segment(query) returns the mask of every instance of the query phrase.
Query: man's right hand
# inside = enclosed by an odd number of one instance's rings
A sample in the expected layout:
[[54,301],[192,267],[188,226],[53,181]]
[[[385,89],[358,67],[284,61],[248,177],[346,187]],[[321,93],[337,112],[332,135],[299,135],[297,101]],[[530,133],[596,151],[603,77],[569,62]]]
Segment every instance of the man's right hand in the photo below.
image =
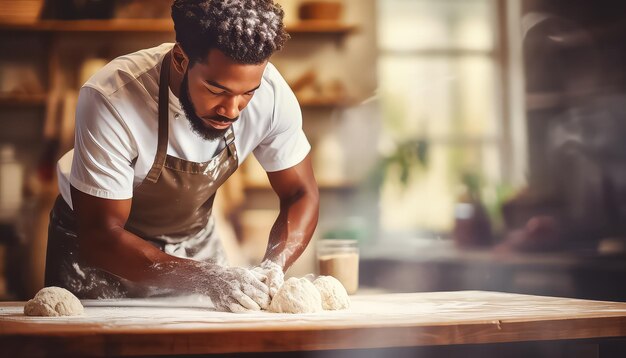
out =
[[268,286],[262,282],[252,271],[244,268],[236,267],[227,267],[216,265],[211,265],[205,267],[206,273],[206,284],[205,289],[198,287],[200,291],[205,290],[204,294],[209,296],[217,310],[235,312],[244,312],[248,310],[255,310],[266,309],[270,303],[270,296]]

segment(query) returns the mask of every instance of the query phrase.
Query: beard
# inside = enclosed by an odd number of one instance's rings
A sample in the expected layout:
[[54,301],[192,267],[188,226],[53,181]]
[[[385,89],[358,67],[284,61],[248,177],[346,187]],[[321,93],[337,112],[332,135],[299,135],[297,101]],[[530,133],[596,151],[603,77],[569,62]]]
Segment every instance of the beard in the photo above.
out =
[[[221,129],[217,129],[206,124],[196,113],[196,111],[189,94],[188,79],[188,73],[186,70],[181,85],[179,102],[190,124],[192,131],[204,139],[209,141],[221,139],[230,128]],[[217,115],[209,119],[218,121],[231,122],[236,121]]]

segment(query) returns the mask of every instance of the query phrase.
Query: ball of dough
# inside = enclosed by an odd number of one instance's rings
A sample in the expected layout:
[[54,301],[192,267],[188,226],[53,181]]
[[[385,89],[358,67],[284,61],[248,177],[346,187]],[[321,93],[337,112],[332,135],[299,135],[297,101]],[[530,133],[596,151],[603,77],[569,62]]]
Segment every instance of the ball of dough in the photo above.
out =
[[320,293],[322,300],[323,309],[328,310],[337,310],[349,308],[350,302],[346,289],[337,279],[331,276],[319,276],[313,283],[314,285]]
[[47,287],[40,290],[33,299],[29,300],[24,307],[24,314],[30,316],[71,316],[83,314],[84,310],[80,300],[69,291],[63,288],[57,287]]
[[299,278],[291,277],[281,287],[273,298],[269,308],[269,311],[281,313],[310,313],[322,311],[322,300],[320,294],[314,285],[308,280],[304,278]]

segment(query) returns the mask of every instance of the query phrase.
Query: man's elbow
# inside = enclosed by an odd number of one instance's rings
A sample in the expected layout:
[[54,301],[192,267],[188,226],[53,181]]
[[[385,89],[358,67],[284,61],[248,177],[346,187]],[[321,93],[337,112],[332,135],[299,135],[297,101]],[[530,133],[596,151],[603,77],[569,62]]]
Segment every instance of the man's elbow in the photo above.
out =
[[309,194],[312,205],[319,209],[320,202],[320,198],[319,189],[317,185],[312,185],[312,188],[309,189]]
[[319,208],[320,198],[319,189],[316,184],[313,184],[302,187],[295,199],[298,200],[304,200],[312,207]]

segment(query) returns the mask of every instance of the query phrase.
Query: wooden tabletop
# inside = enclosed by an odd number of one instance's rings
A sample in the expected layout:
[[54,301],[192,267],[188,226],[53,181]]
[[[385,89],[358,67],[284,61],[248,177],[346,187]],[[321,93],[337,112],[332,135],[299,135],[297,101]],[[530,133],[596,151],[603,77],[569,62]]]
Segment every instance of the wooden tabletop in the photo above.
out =
[[626,303],[605,302],[478,291],[446,292],[352,296],[352,308],[347,310],[295,315],[260,312],[241,314],[215,312],[202,302],[168,299],[162,300],[85,301],[84,316],[59,318],[27,317],[22,314],[24,302],[0,302],[0,347],[11,356],[40,356],[51,352],[64,355],[140,355],[283,351],[442,345],[598,338],[626,336]]

